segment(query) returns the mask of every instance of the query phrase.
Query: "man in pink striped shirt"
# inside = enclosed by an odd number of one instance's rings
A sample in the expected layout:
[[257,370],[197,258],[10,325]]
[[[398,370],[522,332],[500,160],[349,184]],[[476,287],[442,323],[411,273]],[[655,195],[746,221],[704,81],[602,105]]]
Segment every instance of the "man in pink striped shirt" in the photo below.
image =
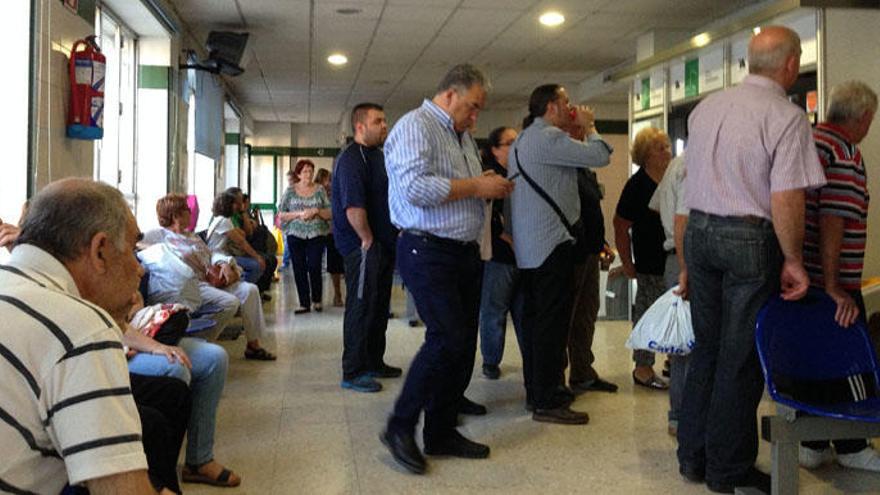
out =
[[688,481],[705,482],[713,492],[733,493],[735,486],[755,486],[769,490],[769,476],[754,469],[758,445],[756,413],[764,386],[754,342],[756,313],[768,298],[781,290],[784,299],[796,300],[804,296],[810,283],[802,261],[805,190],[825,184],[805,112],[788,101],[785,93],[799,77],[800,38],[788,28],[770,26],[752,38],[749,47],[749,74],[739,86],[708,96],[694,110],[687,121],[690,136],[686,158],[686,204],[691,211],[685,238],[686,272],[696,343],[691,355],[678,431],[680,472]]

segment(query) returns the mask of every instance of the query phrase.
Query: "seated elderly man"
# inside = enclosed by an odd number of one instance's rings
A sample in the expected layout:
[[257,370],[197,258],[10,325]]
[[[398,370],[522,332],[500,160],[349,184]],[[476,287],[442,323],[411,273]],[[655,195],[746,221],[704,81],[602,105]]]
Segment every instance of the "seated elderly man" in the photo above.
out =
[[0,266],[0,318],[4,323],[0,338],[0,374],[4,377],[0,392],[0,442],[4,450],[0,467],[0,489],[17,493],[60,493],[66,484],[85,484],[92,494],[118,493],[137,494],[155,493],[147,477],[147,462],[141,441],[141,426],[132,396],[117,323],[129,310],[131,293],[136,290],[142,271],[133,253],[139,234],[136,223],[121,194],[111,187],[85,179],[67,179],[50,184],[33,198],[8,265]]
[[219,312],[211,316],[219,324],[213,329],[211,337],[218,335],[224,326],[240,307],[247,344],[244,354],[245,358],[259,360],[275,360],[276,356],[262,347],[260,340],[266,333],[264,319],[259,292],[255,285],[241,280],[239,271],[232,257],[213,252],[200,238],[187,230],[191,214],[184,195],[179,194],[169,194],[157,201],[157,214],[161,228],[148,232],[143,241],[151,246],[138,254],[150,271],[149,304],[164,303],[182,303],[194,312],[205,306],[219,308]]

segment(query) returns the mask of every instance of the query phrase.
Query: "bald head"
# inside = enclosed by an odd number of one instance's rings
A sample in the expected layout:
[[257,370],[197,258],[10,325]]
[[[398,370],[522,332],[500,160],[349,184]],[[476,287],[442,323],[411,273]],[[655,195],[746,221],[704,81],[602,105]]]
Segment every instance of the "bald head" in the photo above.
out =
[[774,79],[787,88],[793,81],[787,85],[780,80],[794,69],[795,79],[799,68],[799,63],[801,51],[801,42],[797,33],[788,28],[780,26],[769,26],[761,29],[760,33],[754,36],[750,41],[748,49],[749,73],[761,75]]
[[98,232],[103,232],[121,249],[131,213],[125,200],[120,192],[109,185],[88,179],[76,178],[68,178],[51,183],[33,197],[21,227],[21,233],[16,244],[30,244],[38,247],[64,262],[75,259],[87,250],[92,239]]

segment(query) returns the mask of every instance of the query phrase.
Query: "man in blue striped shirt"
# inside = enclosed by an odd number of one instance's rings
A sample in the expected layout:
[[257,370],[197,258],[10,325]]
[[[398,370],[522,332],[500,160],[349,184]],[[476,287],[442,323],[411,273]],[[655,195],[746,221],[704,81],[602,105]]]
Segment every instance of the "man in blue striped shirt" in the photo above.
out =
[[512,182],[492,173],[482,174],[476,143],[467,130],[473,127],[485,101],[488,81],[480,70],[468,64],[454,66],[442,80],[434,97],[401,118],[391,131],[385,145],[386,165],[389,182],[389,204],[392,223],[402,230],[397,247],[399,269],[405,283],[414,296],[418,310],[427,326],[425,341],[412,363],[403,388],[381,438],[397,462],[413,473],[422,474],[426,469],[426,463],[414,440],[414,430],[423,408],[425,412],[423,437],[426,454],[485,459],[489,454],[489,447],[466,439],[455,428],[463,404],[474,413],[484,413],[485,409],[463,398],[471,377],[476,347],[482,266],[476,241],[482,229],[487,199],[506,197],[513,189]]

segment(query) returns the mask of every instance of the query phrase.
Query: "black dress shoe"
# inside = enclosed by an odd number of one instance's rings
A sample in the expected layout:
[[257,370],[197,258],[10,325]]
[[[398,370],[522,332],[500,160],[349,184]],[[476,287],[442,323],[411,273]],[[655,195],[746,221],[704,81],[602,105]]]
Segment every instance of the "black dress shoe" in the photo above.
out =
[[371,371],[367,374],[375,378],[396,378],[402,376],[402,369],[397,367],[390,366],[384,363],[383,363],[379,369]]
[[679,471],[682,476],[689,482],[699,484],[703,483],[705,480],[705,469],[700,467],[693,466],[684,464],[679,465]]
[[478,416],[487,414],[487,408],[483,405],[474,402],[463,396],[462,397],[459,402],[458,409],[458,413],[466,415],[471,415]]
[[407,434],[397,433],[387,430],[380,434],[380,439],[384,445],[388,448],[396,462],[412,473],[417,474],[424,474],[426,470],[427,464],[418,447],[412,434]]
[[486,445],[475,442],[468,439],[462,435],[456,430],[452,430],[452,432],[445,438],[441,440],[425,441],[425,454],[435,456],[448,456],[464,458],[478,459],[487,458],[490,453],[490,448]]
[[571,388],[577,393],[596,391],[612,393],[617,393],[618,387],[616,384],[606,381],[600,378],[597,378],[590,382],[585,382],[571,383]]
[[707,480],[707,488],[711,491],[717,493],[735,493],[735,488],[754,488],[769,495],[771,492],[771,479],[770,475],[762,472],[754,468],[752,468],[745,477],[738,481],[734,482],[726,482],[718,483]]
[[580,425],[589,423],[589,417],[587,413],[583,412],[573,411],[567,406],[550,409],[535,408],[532,419],[539,422],[543,422],[568,425]]
[[487,379],[496,380],[500,378],[500,368],[498,365],[484,364],[482,367],[482,373]]

